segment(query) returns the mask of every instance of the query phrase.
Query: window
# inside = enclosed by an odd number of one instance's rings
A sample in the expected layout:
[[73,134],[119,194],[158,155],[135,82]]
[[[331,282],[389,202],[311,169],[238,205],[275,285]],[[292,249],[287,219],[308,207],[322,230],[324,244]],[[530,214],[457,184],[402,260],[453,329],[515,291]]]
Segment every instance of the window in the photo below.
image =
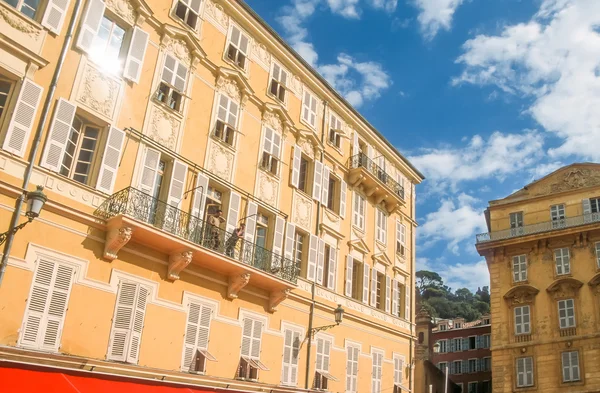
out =
[[439,327],[440,331],[446,331],[447,329],[447,325],[445,324],[441,324]]
[[121,57],[121,52],[125,35],[125,30],[115,22],[105,15],[102,19],[100,26],[91,46],[90,57],[96,61],[101,61],[101,65],[109,65],[109,71],[116,72],[122,70]]
[[242,32],[237,26],[233,25],[232,24],[227,51],[227,58],[237,66],[245,71],[248,55],[249,43],[249,39],[247,35]]
[[[406,318],[405,312],[406,308],[404,306],[402,302],[402,297],[406,295],[406,291],[405,286],[395,280],[393,282],[393,299],[392,297],[393,304],[392,309],[392,313],[400,317]],[[395,305],[395,310],[394,308]]]
[[346,377],[346,392],[358,393],[357,385],[358,371],[358,365],[360,349],[357,347],[352,346],[348,346],[346,349],[347,354]]
[[281,136],[277,133],[271,129],[267,127],[265,130],[263,144],[263,151],[261,163],[261,168],[270,173],[277,176],[279,168],[279,161],[281,145]]
[[447,349],[447,340],[443,339],[445,340],[440,340],[438,341],[440,345],[440,353],[444,353],[448,352]]
[[398,256],[404,257],[406,252],[406,247],[405,249],[406,241],[406,226],[398,221],[397,220],[396,227],[396,252]]
[[491,381],[484,381],[480,383],[481,387],[480,393],[490,393],[492,392]]
[[23,14],[32,19],[35,19],[36,13],[40,6],[40,0],[5,0],[8,4],[14,7]]
[[36,266],[33,280],[27,302],[23,323],[23,327],[20,332],[19,345],[41,350],[58,351],[60,344],[63,325],[71,290],[73,276],[75,272],[74,267],[45,260],[39,259]]
[[317,123],[317,98],[305,89],[303,97],[302,108],[302,120],[306,122],[310,126],[316,130]]
[[202,0],[178,0],[175,10],[175,15],[180,18],[183,22],[193,29],[196,30],[200,12],[200,8],[202,4]]
[[273,63],[273,67],[269,93],[273,96],[279,101],[285,104],[286,98],[286,86],[288,75],[287,71],[283,70],[277,63]]
[[468,393],[478,393],[477,388],[478,383],[476,382],[468,382]]
[[477,366],[478,359],[469,359],[468,361],[469,373],[475,373],[478,371]]
[[376,212],[376,240],[381,243],[386,244],[387,234],[387,216],[385,212],[377,207]]
[[231,99],[226,94],[220,94],[217,110],[217,118],[213,135],[219,140],[230,146],[234,145],[234,140],[237,126],[239,105]]
[[304,257],[305,249],[305,236],[301,231],[296,231],[294,238],[293,255],[297,266],[302,266],[302,262]]
[[326,205],[329,210],[335,211],[339,213],[338,200],[339,202],[339,191],[340,187],[339,186],[340,182],[336,177],[329,175],[329,181]]
[[250,318],[244,318],[243,322],[240,364],[237,377],[241,379],[258,380],[258,370],[268,370],[268,368],[259,360],[261,348],[261,340],[262,336],[263,322]]
[[342,131],[342,122],[338,117],[333,114],[330,115],[329,131],[329,135],[328,139],[329,143],[336,147],[336,148],[341,149]]
[[307,185],[309,184],[308,178],[309,170],[309,161],[306,157],[305,155],[301,155],[300,162],[298,189],[306,193],[309,193]]
[[486,372],[491,371],[491,357],[483,357],[481,361],[481,371],[482,371]]
[[561,205],[557,205],[551,206],[551,213],[552,227],[555,228],[559,228],[563,226],[564,226],[565,222],[564,223],[565,215],[565,205],[563,204],[559,204]]
[[459,322],[455,322],[454,325],[454,329],[458,329],[462,327],[462,324]]
[[5,109],[9,102],[9,98],[10,94],[13,84],[12,82],[4,79],[0,79],[0,121],[5,111]]
[[186,67],[173,57],[167,54],[165,58],[159,89],[156,96],[157,100],[164,103],[170,108],[178,112],[182,110],[182,102],[185,91],[188,71]]
[[488,334],[481,336],[481,348],[490,348],[491,344],[491,336]]
[[476,336],[470,336],[469,339],[469,350],[472,350],[477,349],[477,344],[476,346],[477,338]]
[[523,358],[519,358],[516,360],[517,382],[517,387],[526,387],[533,386],[534,382],[533,381],[533,357],[525,357]]
[[386,278],[384,274],[377,272],[374,269],[372,273],[376,275],[376,296],[375,307],[382,310],[385,308],[386,282]]
[[579,381],[580,377],[579,356],[578,351],[570,351],[568,352],[564,352],[561,354],[562,360],[562,378],[563,382],[572,382]]
[[282,384],[294,386],[298,383],[298,363],[300,344],[300,332],[295,330],[286,329],[284,335],[283,365],[282,368]]
[[530,327],[530,306],[526,305],[525,306],[515,307],[514,312],[515,334],[517,335],[526,334],[531,334]]
[[509,214],[510,224],[510,228],[512,229],[519,228],[523,227],[523,212],[515,212]]
[[527,281],[527,260],[526,255],[520,255],[512,257],[513,273],[513,281],[518,282]]
[[324,251],[323,283],[323,287],[324,286],[330,289],[335,289],[335,281],[337,273],[337,250],[332,246],[325,244]]
[[364,230],[365,222],[365,206],[366,202],[365,198],[361,195],[355,192],[354,195],[353,219],[353,225],[357,227],[362,230]]
[[442,372],[446,373],[447,366],[447,362],[442,362],[438,363],[438,370],[439,368]]
[[600,268],[600,242],[596,242],[598,243],[595,243],[595,247],[597,263],[597,267]]
[[206,361],[215,361],[216,359],[213,355],[208,352],[208,346],[210,330],[210,326],[212,315],[212,309],[204,304],[194,303],[188,304],[188,312],[186,326],[182,364],[182,371],[187,371],[195,373],[205,373]]
[[90,179],[90,174],[93,164],[100,134],[100,128],[91,124],[87,124],[79,117],[75,115],[70,131],[65,151],[63,157],[60,173],[61,174],[81,183],[88,184]]
[[589,198],[590,204],[591,213],[599,213],[600,211],[600,198],[596,197],[597,198]]
[[462,338],[453,338],[452,341],[453,346],[452,351],[453,352],[458,352],[463,350],[462,347]]
[[461,374],[462,372],[462,360],[452,361],[452,374]]
[[372,384],[371,393],[381,393],[382,374],[383,358],[383,353],[377,352],[372,352]]
[[364,264],[354,258],[352,261],[352,268],[351,275],[352,273],[351,290],[351,297],[357,300],[362,301],[362,282],[363,276]]
[[120,281],[115,309],[110,336],[108,353],[107,357],[109,360],[120,361],[137,364],[138,359],[147,300],[150,291],[142,285],[133,282],[125,281]]
[[569,328],[571,327],[575,327],[575,321],[574,300],[572,299],[567,299],[558,301],[559,321],[559,325],[561,329]]
[[483,324],[485,325],[489,325],[491,320],[489,319],[491,318],[484,317],[483,320]]
[[568,247],[554,250],[556,269],[556,275],[565,275],[570,273],[570,256]]
[[317,338],[317,342],[316,369],[316,375],[314,388],[321,390],[328,390],[328,381],[338,381],[329,372],[330,361],[331,341],[321,338]]

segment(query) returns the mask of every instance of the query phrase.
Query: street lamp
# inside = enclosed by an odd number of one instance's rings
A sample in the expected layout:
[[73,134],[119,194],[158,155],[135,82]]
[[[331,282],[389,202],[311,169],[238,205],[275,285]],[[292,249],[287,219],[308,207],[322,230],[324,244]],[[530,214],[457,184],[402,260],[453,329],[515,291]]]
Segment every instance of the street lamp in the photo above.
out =
[[24,227],[29,223],[39,216],[42,209],[48,198],[43,192],[43,186],[38,185],[35,191],[27,192],[26,196],[27,198],[27,209],[25,214],[28,218],[28,220],[19,225],[16,226],[1,234],[0,235],[0,245],[4,244],[10,234],[13,234]]
[[335,324],[331,325],[323,326],[310,329],[308,333],[310,336],[314,338],[315,334],[321,331],[327,330],[334,327],[338,326],[342,322],[343,318],[344,310],[341,305],[342,304],[338,304],[338,307],[334,310]]
[[439,341],[434,344],[433,349],[434,353],[439,353],[441,345],[439,342]]

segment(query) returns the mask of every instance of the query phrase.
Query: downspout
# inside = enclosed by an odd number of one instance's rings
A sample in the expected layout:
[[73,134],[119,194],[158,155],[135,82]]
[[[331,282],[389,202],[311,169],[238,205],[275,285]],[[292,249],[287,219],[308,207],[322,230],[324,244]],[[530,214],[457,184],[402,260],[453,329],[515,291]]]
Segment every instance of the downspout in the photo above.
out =
[[[305,389],[309,390],[309,384],[311,356],[312,336],[311,331],[313,328],[313,324],[315,304],[315,298],[316,280],[312,282],[311,289],[311,299],[309,315],[309,322],[307,334],[307,351],[305,377]],[[322,164],[324,160],[324,141],[326,118],[327,102],[323,101],[322,129],[321,134],[321,143],[322,147],[319,160]],[[319,236],[320,216],[322,203],[317,200],[317,210],[315,230],[315,235]]]
[[[47,122],[49,113],[63,65],[73,37],[73,33],[78,16],[81,9],[82,0],[76,0],[64,43],[61,50],[54,73],[43,108],[39,124],[38,125],[30,154],[28,164],[23,177],[22,188],[23,192],[17,199],[11,221],[10,228],[17,226],[19,222],[22,207],[33,169],[34,164],[40,144],[43,132]],[[10,233],[7,238],[4,248],[2,258],[0,265],[0,285],[1,287],[8,260],[8,258],[13,244],[14,234]]]
[[[413,339],[414,333],[414,323],[416,323],[415,318],[412,318],[412,320],[408,319],[411,325],[411,330],[409,354],[409,363],[411,366],[411,370],[409,374],[409,390],[414,393],[413,380],[414,371],[413,364],[413,345],[415,340]],[[411,232],[411,244],[413,254],[411,260],[411,270],[412,274],[411,277],[415,278],[416,254],[416,226],[413,225],[413,229]],[[412,292],[410,308],[410,314],[409,319],[415,315],[413,304],[416,304],[416,293],[414,279],[411,279],[411,290]],[[411,210],[413,221],[416,221],[416,208],[415,204],[416,198],[413,198],[413,194],[411,191]],[[412,189],[412,182],[409,182],[408,186]],[[404,190],[404,194],[406,195],[406,190]]]

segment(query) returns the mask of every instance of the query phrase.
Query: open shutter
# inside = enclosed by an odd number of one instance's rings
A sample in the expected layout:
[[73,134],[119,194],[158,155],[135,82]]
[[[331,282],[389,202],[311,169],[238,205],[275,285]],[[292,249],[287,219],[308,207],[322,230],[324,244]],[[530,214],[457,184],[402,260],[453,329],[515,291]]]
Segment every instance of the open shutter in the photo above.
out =
[[584,222],[591,222],[592,220],[592,215],[591,204],[590,199],[583,199],[582,201],[584,220]]
[[405,286],[405,319],[412,321],[410,312],[411,308],[411,288],[408,283]]
[[376,270],[372,268],[371,277],[370,300],[370,302],[371,306],[375,307],[376,306],[377,296],[377,283],[378,275]]
[[125,133],[119,129],[110,126],[110,129],[103,156],[97,183],[96,188],[100,191],[104,192],[108,194],[112,194],[115,183],[125,137]]
[[256,217],[258,210],[258,206],[256,203],[249,201],[247,205],[246,217],[247,217],[245,221],[246,227],[244,235],[244,239],[248,242],[253,243],[255,235],[256,229],[256,221],[257,217]]
[[196,179],[194,194],[194,201],[193,201],[191,214],[196,217],[203,219],[205,206],[206,196],[208,188],[208,184],[209,180],[207,176],[203,175],[202,173],[198,173]]
[[373,160],[374,156],[374,150],[372,146],[371,145],[367,145],[367,157],[371,160]]
[[75,46],[86,52],[89,52],[92,46],[94,39],[98,32],[102,21],[105,9],[105,3],[101,0],[88,0],[87,6],[80,23],[81,23],[78,38]]
[[288,222],[286,228],[285,254],[285,258],[292,260],[294,259],[293,250],[294,245],[295,225],[291,223]]
[[53,279],[46,318],[46,324],[41,344],[42,348],[54,351],[58,351],[60,344],[60,340],[69,297],[74,270],[71,266],[58,265]]
[[144,319],[147,299],[149,292],[145,287],[138,286],[136,302],[135,301],[134,317],[131,335],[131,342],[127,358],[127,362],[136,364],[138,362],[139,354],[139,350],[141,343],[141,337],[144,323]]
[[343,220],[346,216],[346,208],[347,188],[347,184],[343,179],[341,182],[340,194],[339,213]]
[[307,269],[307,279],[310,281],[315,281],[316,271],[316,267],[318,258],[319,238],[315,235],[310,235],[309,246],[308,260]]
[[329,257],[328,272],[325,273],[328,275],[327,284],[328,289],[335,290],[335,284],[337,273],[337,249],[333,247],[330,247]]
[[323,167],[323,175],[322,188],[323,188],[322,192],[322,196],[321,200],[323,204],[327,204],[329,191],[329,189],[330,169],[325,164]]
[[461,349],[464,351],[469,349],[469,338],[467,337],[462,339],[462,345]]
[[365,263],[363,263],[363,289],[362,300],[364,304],[369,304],[369,286],[370,270],[369,266]]
[[322,187],[323,167],[322,163],[318,161],[314,161],[313,195],[313,199],[317,201],[321,201]]
[[128,356],[131,337],[131,331],[135,309],[137,286],[136,284],[127,282],[120,282],[116,305],[112,323],[112,327],[110,335],[109,347],[107,359],[117,361],[126,361]]
[[390,312],[391,294],[391,278],[388,276],[386,276],[386,282],[385,301],[385,311],[389,313]]
[[64,21],[68,6],[69,6],[70,2],[69,0],[49,0],[44,14],[41,21],[41,24],[52,32],[58,35],[61,31]]
[[242,338],[241,349],[241,356],[250,356],[251,350],[252,338],[253,320],[247,318],[243,320]]
[[277,216],[275,224],[275,231],[273,239],[273,243],[272,252],[276,255],[282,255],[283,244],[285,225],[285,220],[281,217]]
[[399,298],[398,287],[398,283],[395,279],[393,280],[392,281],[392,286],[391,313],[394,315],[398,316],[398,302]]
[[358,155],[360,151],[359,146],[358,134],[357,131],[354,131],[353,135],[352,154],[353,157]]
[[345,287],[345,296],[351,297],[352,295],[352,288],[353,266],[353,258],[351,255],[347,255],[346,262],[346,266]]
[[316,271],[316,282],[320,285],[324,284],[323,283],[324,272],[325,244],[324,240],[320,239],[318,241],[318,257]]
[[302,151],[299,145],[294,145],[293,152],[292,174],[291,181],[292,186],[297,188],[299,185],[300,173],[301,157]]
[[160,162],[160,152],[148,147],[146,150],[143,162],[142,172],[140,177],[139,184],[139,189],[145,193],[149,195],[153,195],[158,169]]
[[70,103],[61,97],[57,102],[53,120],[49,130],[45,151],[41,162],[41,166],[52,171],[58,172],[62,163],[63,158],[76,110],[76,106]]
[[149,34],[143,30],[136,26],[133,31],[130,45],[125,63],[124,72],[123,76],[127,79],[131,80],[132,82],[139,83],[146,50],[149,39]]
[[188,166],[182,162],[178,160],[174,160],[172,173],[171,180],[169,188],[167,204],[178,208],[184,193],[187,172]]
[[20,157],[24,156],[27,144],[33,125],[39,103],[43,90],[44,89],[29,79],[24,79],[22,83],[16,105],[11,118],[3,145],[3,149]]
[[234,192],[231,192],[230,195],[229,205],[227,218],[226,231],[231,233],[236,229],[239,217],[241,199],[240,195]]

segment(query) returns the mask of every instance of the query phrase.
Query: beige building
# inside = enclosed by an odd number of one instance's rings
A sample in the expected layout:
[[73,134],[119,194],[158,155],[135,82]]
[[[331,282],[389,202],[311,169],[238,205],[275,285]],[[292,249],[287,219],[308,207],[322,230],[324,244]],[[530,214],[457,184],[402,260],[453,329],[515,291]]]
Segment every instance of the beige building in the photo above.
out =
[[485,257],[490,271],[492,328],[492,376],[494,392],[536,391],[545,392],[600,392],[600,324],[599,310],[600,276],[600,165],[584,163],[566,166],[503,199],[491,202],[486,212],[489,233],[477,235],[477,250]]
[[[335,392],[402,392],[412,390],[415,330],[413,299],[415,260],[415,187],[424,177],[241,0],[177,0],[170,2],[135,0],[11,0],[0,5],[0,221],[7,230],[19,196],[41,184],[49,198],[40,217],[6,241],[4,272],[0,289],[0,374],[19,376],[22,389],[60,367],[71,379],[110,374],[232,390],[294,392],[314,388]],[[334,311],[339,303],[345,311],[341,325],[311,333],[309,329],[334,325]],[[38,367],[34,371],[21,369],[23,362]]]

